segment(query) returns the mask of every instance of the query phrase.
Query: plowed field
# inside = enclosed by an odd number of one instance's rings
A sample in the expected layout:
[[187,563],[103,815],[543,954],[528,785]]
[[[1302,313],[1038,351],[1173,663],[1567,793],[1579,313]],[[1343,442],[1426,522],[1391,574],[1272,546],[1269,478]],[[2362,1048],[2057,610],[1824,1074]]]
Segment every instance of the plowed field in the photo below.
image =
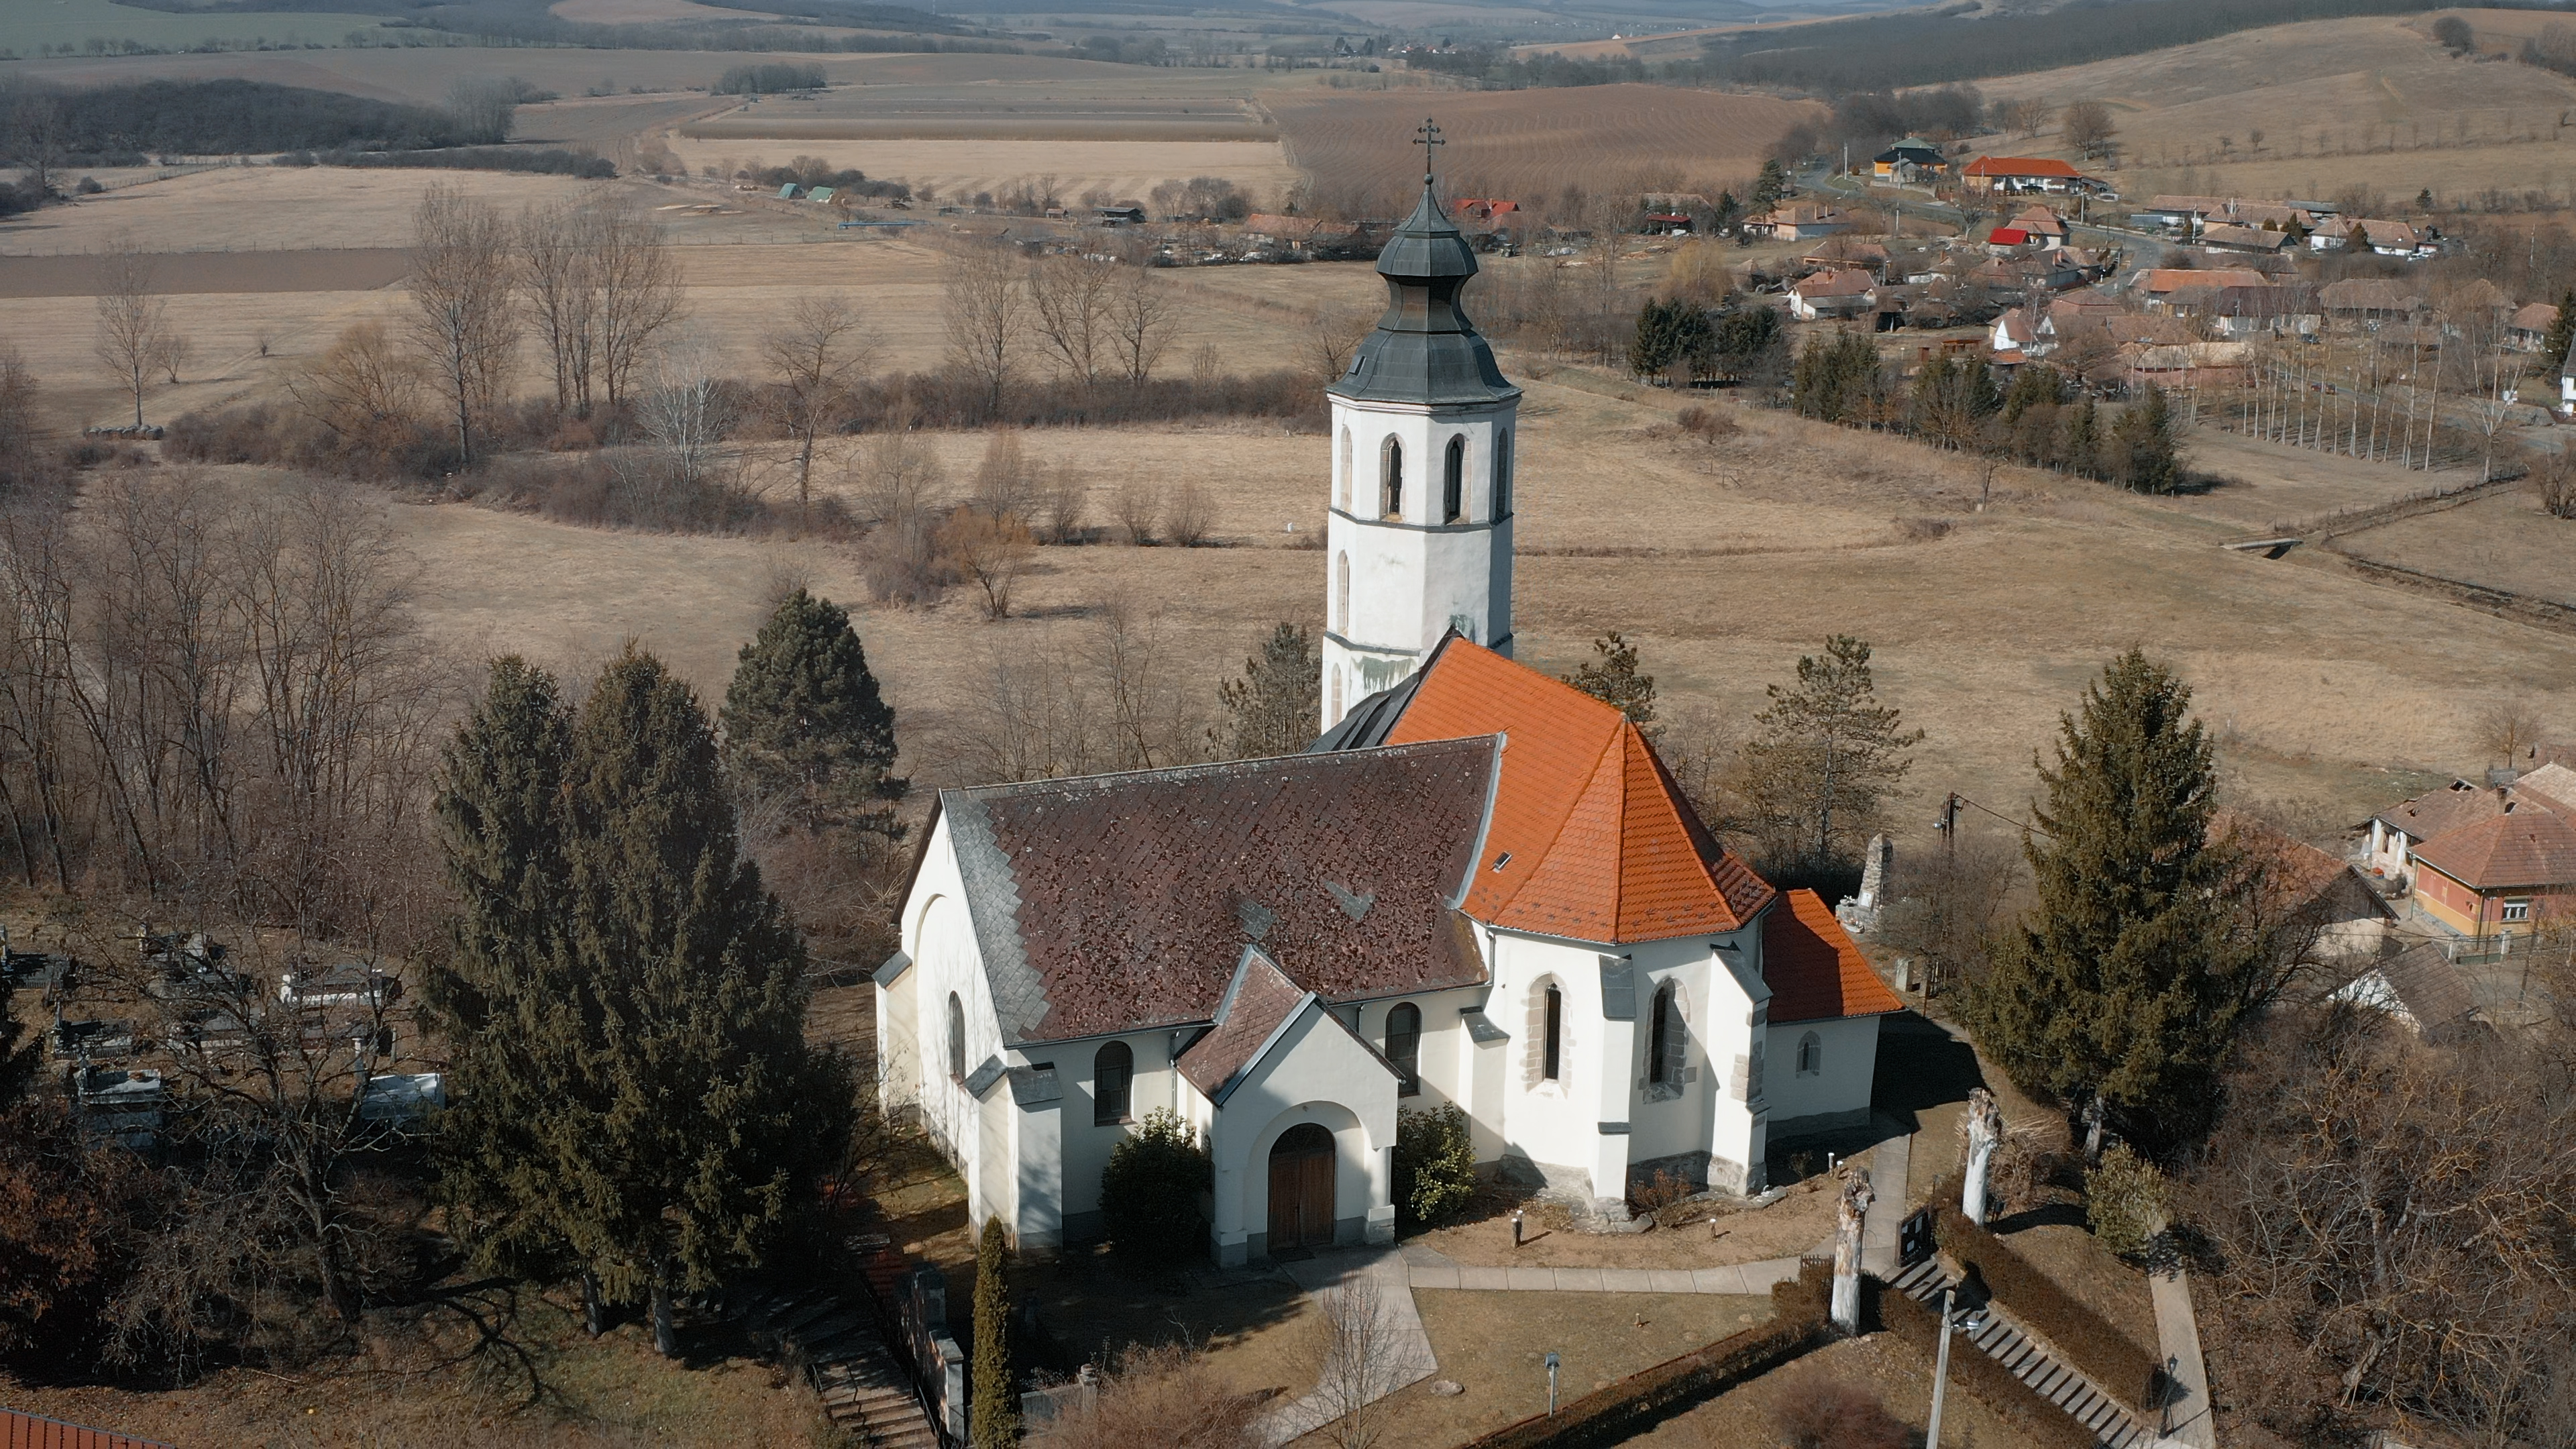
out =
[[1584,88],[1443,94],[1341,92],[1328,89],[1281,91],[1264,98],[1279,122],[1293,163],[1313,177],[1319,191],[1353,186],[1372,196],[1400,197],[1422,172],[1422,150],[1408,143],[1426,110],[1435,115],[1446,138],[1436,168],[1452,181],[1443,190],[1464,195],[1551,196],[1570,183],[1597,192],[1652,178],[1673,185],[1728,181],[1753,173],[1771,143],[1797,121],[1824,116],[1822,105],[1759,96],[1627,84]]

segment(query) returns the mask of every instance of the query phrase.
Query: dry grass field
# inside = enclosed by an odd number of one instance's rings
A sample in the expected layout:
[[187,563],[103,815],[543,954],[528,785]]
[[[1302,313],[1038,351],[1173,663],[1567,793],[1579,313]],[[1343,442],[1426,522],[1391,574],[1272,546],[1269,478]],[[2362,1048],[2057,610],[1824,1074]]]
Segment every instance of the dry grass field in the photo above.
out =
[[[1855,1386],[1874,1394],[1894,1416],[1920,1430],[1928,1426],[1933,1364],[1888,1333],[1834,1344],[1662,1424],[1631,1442],[1646,1449],[1733,1449],[1737,1446],[1780,1442],[1775,1415],[1785,1403],[1832,1387]],[[1943,1442],[1983,1449],[2036,1449],[2036,1441],[1996,1416],[1970,1394],[1959,1392],[1955,1379],[1944,1399]]]
[[857,168],[872,177],[902,179],[917,188],[934,187],[940,200],[961,200],[986,192],[1001,195],[1025,177],[1052,176],[1068,203],[1093,188],[1140,201],[1159,182],[1205,176],[1224,177],[1268,208],[1302,179],[1277,142],[1239,141],[846,140],[789,135],[675,140],[671,148],[693,171],[727,162],[781,164],[796,155],[816,155],[835,168]]
[[150,250],[169,253],[360,248],[404,244],[418,198],[432,185],[445,184],[513,212],[527,204],[554,201],[600,184],[570,178],[492,172],[241,166],[195,172],[0,221],[0,255],[86,254],[126,236]]
[[1720,180],[1752,174],[1771,143],[1794,123],[1822,115],[1821,104],[1757,96],[1624,84],[1581,88],[1443,94],[1430,101],[1418,94],[1350,93],[1322,88],[1277,92],[1265,99],[1283,129],[1291,160],[1310,175],[1367,192],[1404,194],[1422,172],[1420,149],[1402,145],[1426,109],[1437,116],[1447,142],[1437,165],[1463,195],[1551,196],[1570,184],[1596,191],[1621,186],[1635,175]]
[[2388,527],[2345,536],[2337,545],[2359,556],[2445,577],[2576,605],[2576,522],[2550,517],[2529,491],[2516,490]]
[[776,61],[820,65],[836,83],[881,73],[909,73],[921,62],[973,60],[996,66],[1035,58],[1004,56],[918,56],[709,51],[592,50],[579,48],[438,46],[291,52],[241,52],[4,62],[0,73],[30,75],[66,85],[110,84],[151,78],[200,79],[236,77],[427,104],[440,102],[460,79],[517,76],[538,88],[578,97],[594,87],[620,94],[636,87],[664,91],[709,87],[732,66]]
[[[2405,199],[2426,187],[2451,197],[2496,188],[2550,190],[2566,200],[2576,175],[2576,134],[2562,124],[2576,115],[2576,81],[2511,61],[2454,59],[2428,38],[2423,20],[2363,17],[2265,28],[2142,55],[1979,82],[1989,99],[2101,100],[2113,108],[2122,165],[2111,177],[2133,198],[2172,186],[2221,194],[2324,196],[2361,183]],[[2056,154],[2054,132],[2037,138],[1993,136],[1978,141],[1980,149]]]
[[48,45],[80,45],[92,39],[129,40],[157,46],[185,46],[209,41],[265,41],[286,45],[338,45],[354,30],[378,35],[384,16],[347,13],[266,11],[251,13],[170,13],[102,0],[18,0],[0,9],[0,48],[24,54]]

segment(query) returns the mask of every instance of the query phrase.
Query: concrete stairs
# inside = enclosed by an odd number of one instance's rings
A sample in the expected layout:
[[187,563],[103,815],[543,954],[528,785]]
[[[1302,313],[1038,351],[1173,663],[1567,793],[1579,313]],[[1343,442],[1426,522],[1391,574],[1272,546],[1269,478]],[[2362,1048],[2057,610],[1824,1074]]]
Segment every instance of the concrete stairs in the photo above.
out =
[[[886,1449],[942,1449],[940,1439],[902,1369],[884,1341],[873,1312],[863,1301],[820,1288],[799,1293],[761,1297],[745,1305],[747,1325],[754,1331],[770,1333],[800,1352],[832,1423],[857,1434],[861,1443]],[[880,1277],[880,1264],[873,1258],[868,1265],[870,1279],[886,1294],[904,1270],[900,1258],[886,1253],[893,1260]]]
[[[2057,1361],[1991,1305],[1982,1328],[1962,1335],[1967,1344],[2001,1363],[2015,1377],[2072,1417],[2108,1449],[2151,1449],[2158,1437],[2152,1428],[2143,1424],[2081,1374]],[[1900,1271],[1890,1286],[1938,1310],[1943,1290],[1956,1285],[1933,1258]]]

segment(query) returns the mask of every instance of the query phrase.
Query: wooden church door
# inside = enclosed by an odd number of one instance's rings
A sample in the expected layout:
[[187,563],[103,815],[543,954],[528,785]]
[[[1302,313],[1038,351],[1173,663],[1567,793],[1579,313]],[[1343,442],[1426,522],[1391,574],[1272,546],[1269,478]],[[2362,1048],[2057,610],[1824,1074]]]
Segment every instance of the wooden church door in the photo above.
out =
[[1290,1129],[1279,1138],[1270,1152],[1268,1246],[1274,1251],[1293,1247],[1330,1245],[1333,1238],[1336,1154],[1331,1133],[1319,1124],[1307,1123]]

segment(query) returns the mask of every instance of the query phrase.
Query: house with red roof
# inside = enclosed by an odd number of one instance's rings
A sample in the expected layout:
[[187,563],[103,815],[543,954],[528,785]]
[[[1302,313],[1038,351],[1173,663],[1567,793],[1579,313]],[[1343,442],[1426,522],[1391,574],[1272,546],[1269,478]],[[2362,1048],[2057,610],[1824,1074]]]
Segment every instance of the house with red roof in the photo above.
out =
[[1624,1223],[1631,1186],[1661,1171],[1743,1192],[1760,1191],[1774,1141],[1868,1122],[1880,1018],[1902,1009],[1820,898],[1776,889],[1706,828],[1643,732],[1619,710],[1510,658],[1510,441],[1517,399],[1457,299],[1476,261],[1429,191],[1378,260],[1394,304],[1329,395],[1334,425],[1321,738],[1296,756],[946,789],[939,793],[900,906],[901,949],[874,974],[880,1091],[959,1167],[973,1221],[997,1216],[1029,1247],[1099,1235],[1101,1178],[1112,1151],[1155,1112],[1176,1116],[1212,1156],[1207,1251],[1225,1265],[1311,1247],[1391,1241],[1395,1225],[1391,1153],[1402,1112],[1454,1105],[1466,1115],[1477,1160]]
[[[2548,920],[2576,911],[2576,771],[2552,762],[2521,775],[2502,787],[2455,789],[2427,799],[2440,802],[2434,810],[2417,810],[2417,801],[2400,808],[2411,818],[2433,817],[2443,824],[2408,850],[2415,918],[2480,945],[2528,935]],[[2374,818],[2374,837],[2388,825],[2386,819]]]
[[1981,156],[1960,171],[1969,191],[1999,193],[2066,193],[2089,180],[2070,163],[2051,158]]

